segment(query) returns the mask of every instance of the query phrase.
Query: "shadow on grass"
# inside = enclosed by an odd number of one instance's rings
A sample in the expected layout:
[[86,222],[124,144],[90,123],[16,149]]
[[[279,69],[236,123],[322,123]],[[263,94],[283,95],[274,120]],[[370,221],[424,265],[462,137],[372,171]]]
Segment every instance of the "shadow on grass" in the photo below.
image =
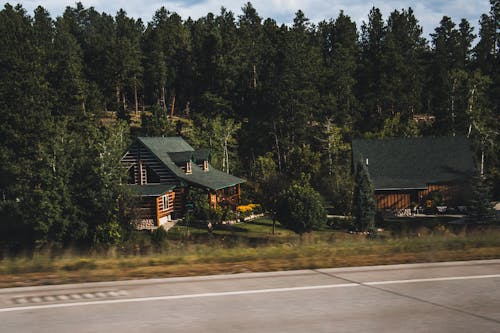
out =
[[[262,222],[258,222],[255,220],[253,221],[249,221],[245,222],[246,224],[257,225],[261,226],[272,227],[272,221],[267,222],[269,223]],[[281,226],[276,220],[276,227],[281,227]]]

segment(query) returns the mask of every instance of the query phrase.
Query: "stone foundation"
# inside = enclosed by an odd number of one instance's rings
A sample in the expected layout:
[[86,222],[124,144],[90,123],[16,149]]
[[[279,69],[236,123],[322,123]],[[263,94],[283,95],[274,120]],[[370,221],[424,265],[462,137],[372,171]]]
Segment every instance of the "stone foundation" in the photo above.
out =
[[155,223],[154,219],[139,219],[132,222],[132,223],[135,229],[140,230],[153,230],[157,228],[155,224]]

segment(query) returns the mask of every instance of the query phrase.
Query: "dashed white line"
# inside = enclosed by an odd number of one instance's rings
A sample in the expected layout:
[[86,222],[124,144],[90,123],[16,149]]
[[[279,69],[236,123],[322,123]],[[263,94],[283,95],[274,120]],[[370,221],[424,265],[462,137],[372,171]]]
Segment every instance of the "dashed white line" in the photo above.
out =
[[[482,275],[454,277],[447,277],[420,279],[382,281],[360,282],[337,284],[307,286],[283,288],[249,290],[221,292],[190,294],[172,295],[152,297],[145,297],[122,299],[89,301],[70,303],[51,304],[13,307],[0,309],[0,313],[9,312],[31,310],[57,308],[72,307],[92,305],[114,304],[121,303],[144,302],[166,300],[172,300],[196,298],[244,295],[283,292],[300,291],[339,288],[367,286],[372,285],[395,284],[410,283],[431,282],[461,280],[476,279],[500,278],[500,273],[493,275]],[[113,293],[119,294],[117,291]],[[73,293],[71,296],[77,295]]]
[[52,296],[48,295],[50,296],[44,296],[43,299],[44,302],[51,302],[56,301],[56,297]]

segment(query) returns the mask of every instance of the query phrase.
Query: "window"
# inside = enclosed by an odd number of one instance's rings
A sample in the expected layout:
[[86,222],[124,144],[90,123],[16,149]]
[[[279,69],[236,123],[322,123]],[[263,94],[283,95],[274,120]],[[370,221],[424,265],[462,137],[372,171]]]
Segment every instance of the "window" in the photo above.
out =
[[135,167],[133,164],[128,170],[128,184],[136,184],[135,171]]
[[159,176],[151,167],[147,166],[143,166],[143,170],[147,171],[146,172],[146,182],[147,184],[151,184],[160,183],[160,178]]
[[169,195],[166,195],[162,196],[162,198],[163,207],[162,211],[166,211],[170,208],[169,205]]
[[205,160],[203,162],[203,169],[204,171],[208,171],[209,167],[208,162],[209,161]]
[[188,161],[186,164],[186,174],[191,174],[192,172],[192,166],[191,161]]

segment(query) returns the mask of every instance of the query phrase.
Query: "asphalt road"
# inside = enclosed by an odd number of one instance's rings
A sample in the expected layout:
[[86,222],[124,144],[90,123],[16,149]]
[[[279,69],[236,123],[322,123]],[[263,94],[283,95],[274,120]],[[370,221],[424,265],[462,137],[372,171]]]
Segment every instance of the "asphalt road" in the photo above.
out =
[[400,265],[224,275],[187,278],[177,278],[2,289],[0,291],[0,332],[66,332],[121,332],[374,332],[500,332],[500,260],[428,264]]

